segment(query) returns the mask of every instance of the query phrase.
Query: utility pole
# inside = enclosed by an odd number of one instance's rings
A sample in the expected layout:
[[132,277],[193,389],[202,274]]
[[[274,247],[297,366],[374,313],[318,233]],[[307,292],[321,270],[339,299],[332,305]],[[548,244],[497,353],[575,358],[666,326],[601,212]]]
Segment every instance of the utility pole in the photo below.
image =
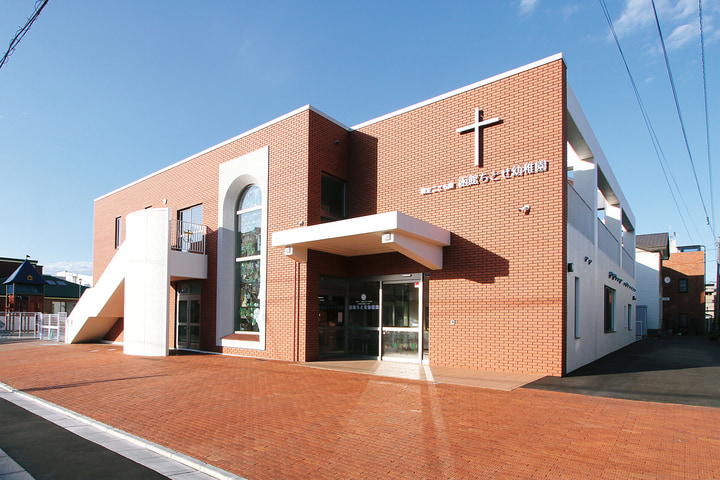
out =
[[714,315],[712,329],[715,330],[719,328],[720,324],[720,320],[718,316],[720,309],[719,307],[720,305],[718,297],[718,289],[720,286],[720,236],[716,245],[716,281],[715,286],[714,309]]

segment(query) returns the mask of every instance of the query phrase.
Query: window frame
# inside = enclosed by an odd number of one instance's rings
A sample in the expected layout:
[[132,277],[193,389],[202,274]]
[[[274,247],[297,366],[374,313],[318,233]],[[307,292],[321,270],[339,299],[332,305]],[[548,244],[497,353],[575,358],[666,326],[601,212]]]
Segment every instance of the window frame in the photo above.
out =
[[[177,211],[177,220],[180,222],[201,225],[203,224],[203,205],[204,204],[200,203],[186,208],[181,209]],[[185,214],[189,214],[190,220],[185,220]],[[197,216],[197,212],[199,212],[199,219],[194,218]]]
[[581,285],[580,277],[576,276],[574,282],[574,313],[573,311],[574,319],[574,333],[575,339],[581,339],[580,324],[580,314],[581,292]]
[[[320,197],[321,221],[323,223],[346,219],[347,215],[348,186],[348,182],[323,172],[321,174]],[[326,182],[330,182],[341,188],[342,192],[342,198],[340,199],[341,205],[341,212],[331,210],[331,206],[322,201],[325,196],[324,193],[330,193],[322,187]]]
[[[616,290],[604,284],[604,333],[615,333],[615,300]],[[607,299],[609,294],[609,300]]]
[[678,293],[688,293],[689,287],[689,283],[688,278],[679,278],[678,281]]
[[119,249],[122,244],[122,216],[115,217],[114,249]]
[[[263,312],[261,291],[264,279],[262,274],[263,260],[263,249],[265,245],[263,241],[264,232],[262,219],[263,215],[263,191],[257,184],[248,184],[241,192],[236,203],[235,226],[235,268],[234,275],[235,283],[234,290],[233,331],[238,334],[260,334],[260,325]],[[260,215],[260,231],[258,241],[258,249],[252,254],[243,254],[242,234],[241,229],[243,216],[257,213],[258,211]],[[244,285],[249,285],[255,283],[256,304],[251,307],[241,307],[241,294]],[[252,325],[256,329],[246,330],[240,329],[241,309],[247,309],[253,307],[258,311],[257,316],[253,315]],[[243,265],[257,261],[257,267],[253,269],[258,277],[256,282],[243,281]],[[248,194],[253,188],[257,188],[260,195],[259,202],[247,208],[241,208]]]

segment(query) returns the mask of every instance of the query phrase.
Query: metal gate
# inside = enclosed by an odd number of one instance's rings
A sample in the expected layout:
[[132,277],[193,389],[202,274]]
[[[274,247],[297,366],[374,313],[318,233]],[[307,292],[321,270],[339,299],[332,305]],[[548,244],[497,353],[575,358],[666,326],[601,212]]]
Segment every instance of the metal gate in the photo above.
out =
[[0,338],[5,339],[27,339],[36,338],[44,340],[55,341],[64,343],[67,317],[67,312],[55,314],[44,314],[36,312],[0,312]]
[[641,339],[647,337],[647,313],[648,307],[643,305],[638,305],[636,311],[637,311],[636,318],[636,339]]
[[61,343],[65,343],[66,335],[66,329],[67,313],[65,312],[54,314],[41,314],[40,339],[48,341],[55,341]]

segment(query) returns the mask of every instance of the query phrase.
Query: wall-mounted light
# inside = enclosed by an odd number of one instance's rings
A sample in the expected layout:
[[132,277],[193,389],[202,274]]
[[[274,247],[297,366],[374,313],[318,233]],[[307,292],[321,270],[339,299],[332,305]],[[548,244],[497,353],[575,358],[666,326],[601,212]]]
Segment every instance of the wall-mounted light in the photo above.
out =
[[523,206],[519,208],[519,211],[525,213],[523,214],[528,215],[530,212],[531,206],[526,204],[526,205]]

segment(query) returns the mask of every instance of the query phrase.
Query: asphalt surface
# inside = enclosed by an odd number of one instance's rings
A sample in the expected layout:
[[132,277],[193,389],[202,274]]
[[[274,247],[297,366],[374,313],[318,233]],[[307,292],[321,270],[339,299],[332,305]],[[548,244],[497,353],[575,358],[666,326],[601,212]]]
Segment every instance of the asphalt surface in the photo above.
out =
[[68,431],[4,399],[0,399],[0,448],[36,480],[77,479],[126,479],[149,480],[167,479],[167,477]]
[[720,344],[701,336],[667,336],[663,337],[643,339],[581,368],[564,377],[545,377],[523,388],[545,390],[611,398],[720,408]]

